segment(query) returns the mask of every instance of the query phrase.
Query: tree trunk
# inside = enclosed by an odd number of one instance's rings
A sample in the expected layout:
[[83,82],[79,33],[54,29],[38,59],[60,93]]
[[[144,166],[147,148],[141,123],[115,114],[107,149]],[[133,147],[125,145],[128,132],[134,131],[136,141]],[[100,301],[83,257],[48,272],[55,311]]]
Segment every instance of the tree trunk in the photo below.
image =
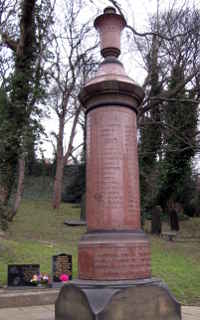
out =
[[12,189],[15,179],[16,168],[15,159],[11,159],[13,160],[10,164],[8,160],[3,166],[1,162],[0,165],[0,214],[0,228],[4,229],[5,231],[8,227],[8,218],[10,210],[8,206],[8,204]]
[[28,100],[31,90],[31,82],[33,75],[33,69],[32,67],[35,60],[35,27],[34,22],[35,6],[36,0],[21,0],[20,29],[20,37],[16,40],[10,39],[8,35],[3,34],[3,42],[14,52],[15,60],[14,72],[11,83],[11,88],[9,108],[7,118],[7,123],[12,126],[8,126],[8,133],[7,131],[8,138],[6,142],[4,142],[4,151],[0,156],[0,204],[0,224],[2,228],[7,229],[10,212],[8,204],[14,182],[15,182],[17,162],[21,146],[21,138],[22,138],[26,128],[29,124],[30,111],[27,106]]
[[12,221],[17,212],[18,209],[20,205],[24,189],[24,185],[25,169],[25,161],[24,157],[20,158],[19,157],[18,164],[18,182],[16,194],[14,205],[10,215],[9,216],[9,221]]
[[63,175],[64,165],[66,165],[73,148],[72,146],[75,135],[76,131],[75,133],[76,126],[78,122],[78,118],[80,113],[81,107],[79,107],[75,115],[73,123],[69,141],[67,152],[63,156],[63,148],[64,128],[64,117],[60,117],[59,126],[58,144],[57,147],[57,155],[56,174],[54,183],[53,204],[53,208],[59,208],[61,201],[62,189]]
[[60,158],[61,157],[57,158],[56,170],[56,174],[54,184],[53,202],[53,207],[54,209],[58,209],[60,207],[62,191],[63,172],[63,167],[64,169],[63,162],[63,158],[64,157]]
[[70,137],[67,151],[64,156],[64,164],[66,165],[68,161],[68,160],[73,148],[73,142],[76,132],[76,128],[78,121],[81,109],[81,106],[79,106],[79,107],[76,111],[76,112],[73,123],[71,131],[71,133]]
[[63,173],[64,162],[63,155],[63,146],[64,130],[65,118],[64,114],[60,116],[59,121],[59,132],[57,142],[57,148],[56,167],[56,173],[54,182],[53,201],[53,207],[54,209],[59,208],[61,200],[62,187]]

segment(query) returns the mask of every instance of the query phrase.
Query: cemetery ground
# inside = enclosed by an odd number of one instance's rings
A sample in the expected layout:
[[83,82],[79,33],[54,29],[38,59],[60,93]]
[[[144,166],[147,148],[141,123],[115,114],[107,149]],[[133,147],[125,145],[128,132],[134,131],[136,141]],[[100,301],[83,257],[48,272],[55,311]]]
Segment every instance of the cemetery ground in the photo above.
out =
[[[73,278],[77,278],[77,248],[79,239],[86,229],[85,227],[70,227],[63,224],[64,220],[69,219],[79,219],[80,215],[80,208],[78,205],[66,204],[62,204],[59,210],[53,210],[50,201],[34,200],[23,200],[21,207],[14,221],[10,226],[8,231],[4,235],[0,235],[0,285],[6,285],[7,281],[7,264],[40,264],[40,271],[51,275],[51,261],[52,255],[62,253],[72,254],[73,258]],[[180,222],[180,231],[177,237],[174,241],[168,241],[159,237],[149,235],[150,228],[149,221],[146,221],[145,228],[151,241],[152,261],[152,273],[153,277],[158,277],[162,279],[166,282],[176,299],[184,305],[189,305],[200,306],[200,252],[199,248],[200,242],[200,218],[191,218],[188,220]],[[162,227],[166,230],[170,228],[166,222]]]

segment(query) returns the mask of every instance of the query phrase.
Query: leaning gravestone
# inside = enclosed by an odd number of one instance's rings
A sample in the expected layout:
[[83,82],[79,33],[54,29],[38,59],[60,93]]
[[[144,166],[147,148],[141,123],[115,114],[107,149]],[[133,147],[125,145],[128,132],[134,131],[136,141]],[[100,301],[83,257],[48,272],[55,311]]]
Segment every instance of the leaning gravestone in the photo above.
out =
[[71,255],[63,253],[56,255],[52,256],[52,286],[54,287],[62,285],[62,281],[60,280],[60,276],[64,274],[69,276],[69,280],[72,280],[72,255]]
[[31,282],[32,277],[36,274],[40,274],[40,265],[38,264],[11,264],[13,265],[8,265],[8,287],[20,287],[33,286],[33,284]]

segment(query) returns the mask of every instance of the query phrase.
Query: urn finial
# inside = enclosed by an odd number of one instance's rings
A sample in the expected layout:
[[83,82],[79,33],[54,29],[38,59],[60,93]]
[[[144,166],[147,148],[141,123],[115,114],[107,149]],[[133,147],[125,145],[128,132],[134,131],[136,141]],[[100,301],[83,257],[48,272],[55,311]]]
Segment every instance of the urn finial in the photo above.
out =
[[104,58],[109,57],[107,56],[118,57],[120,54],[120,40],[121,32],[124,28],[126,26],[126,22],[125,20],[121,15],[117,14],[115,8],[111,7],[108,7],[104,9],[104,14],[103,14],[96,18],[95,22],[94,23],[95,28],[97,29],[100,35],[101,49],[101,53]]

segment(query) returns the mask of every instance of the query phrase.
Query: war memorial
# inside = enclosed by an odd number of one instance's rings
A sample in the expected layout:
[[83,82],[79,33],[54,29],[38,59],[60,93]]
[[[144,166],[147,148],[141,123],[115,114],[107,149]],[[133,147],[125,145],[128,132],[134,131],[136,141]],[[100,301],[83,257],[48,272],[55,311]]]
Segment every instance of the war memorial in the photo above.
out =
[[79,94],[79,99],[86,110],[87,118],[87,184],[86,199],[87,231],[79,242],[78,253],[78,279],[72,281],[62,287],[55,305],[55,320],[62,320],[176,320],[181,319],[181,310],[180,305],[172,296],[163,281],[159,279],[151,278],[150,245],[147,237],[141,228],[140,213],[139,174],[137,148],[137,131],[136,122],[137,110],[144,97],[143,89],[127,75],[122,64],[118,59],[120,52],[120,35],[126,24],[124,18],[115,12],[115,8],[107,7],[103,14],[96,18],[94,25],[100,35],[101,53],[104,59],[100,66],[96,76],[88,81]]

